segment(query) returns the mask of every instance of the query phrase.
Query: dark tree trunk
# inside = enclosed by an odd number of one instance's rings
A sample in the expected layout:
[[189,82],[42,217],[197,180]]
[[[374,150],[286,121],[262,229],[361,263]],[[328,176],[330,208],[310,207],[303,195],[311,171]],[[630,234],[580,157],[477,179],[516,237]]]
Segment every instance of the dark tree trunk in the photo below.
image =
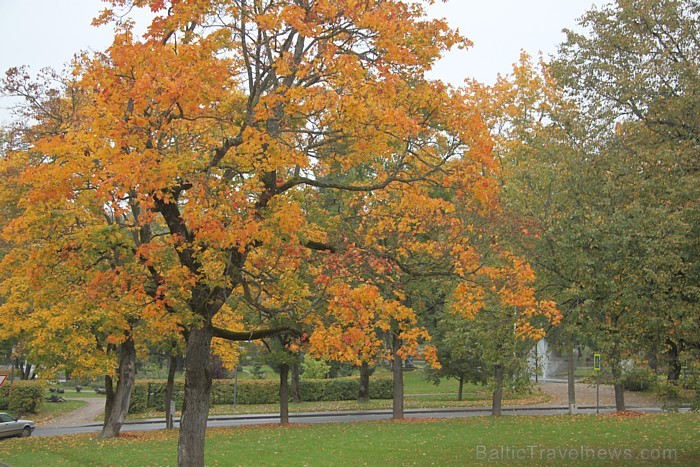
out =
[[369,368],[369,362],[363,361],[360,367],[360,379],[358,393],[358,402],[368,402],[370,397],[369,396],[370,366]]
[[289,385],[288,381],[289,371],[289,365],[283,362],[280,366],[280,385],[279,389],[280,417],[280,423],[284,425],[289,424]]
[[212,381],[210,366],[210,355],[213,330],[209,321],[202,327],[192,326],[187,337],[186,358],[185,366],[186,368],[184,398],[178,445],[178,466],[183,467],[204,467],[205,434],[210,402],[210,392]]
[[569,414],[575,414],[576,410],[575,382],[574,373],[574,348],[570,347],[568,350],[567,360],[568,358],[567,372],[568,396]]
[[174,390],[174,383],[177,365],[177,357],[173,355],[170,355],[169,359],[165,401],[166,423],[166,429],[174,429],[174,423],[173,416],[174,410],[172,410]]
[[625,409],[624,390],[624,386],[622,382],[614,384],[615,399],[616,409],[618,411],[624,411]]
[[104,420],[107,420],[111,412],[112,412],[115,401],[115,394],[113,380],[112,376],[105,375],[105,393],[106,397],[105,400],[105,405]]
[[20,372],[20,380],[29,380],[31,377],[31,369],[32,365],[27,361],[25,360],[23,364],[20,358],[16,358],[15,362],[15,366]]
[[667,377],[668,381],[679,381],[682,369],[681,364],[679,358],[679,348],[677,344],[671,340],[667,338],[667,344],[669,345],[668,358],[668,366]]
[[504,373],[504,368],[502,364],[496,364],[494,369],[495,385],[492,398],[492,416],[502,416],[502,397],[503,393]]
[[459,379],[458,396],[458,401],[462,401],[463,399],[464,375],[460,375]]
[[299,362],[295,362],[291,367],[291,395],[293,403],[299,403],[302,401],[300,389],[300,367]]
[[403,370],[403,362],[398,352],[401,345],[401,341],[395,332],[392,336],[393,378],[393,393],[392,416],[393,419],[404,419],[404,393]]
[[120,431],[128,412],[130,399],[135,379],[136,351],[134,341],[130,338],[120,345],[120,350],[117,387],[114,393],[109,412],[105,414],[105,420],[101,434],[101,438],[111,438],[119,436]]
[[624,391],[624,387],[621,380],[622,372],[619,359],[611,359],[611,371],[614,381],[614,389],[616,410],[621,411],[625,410]]

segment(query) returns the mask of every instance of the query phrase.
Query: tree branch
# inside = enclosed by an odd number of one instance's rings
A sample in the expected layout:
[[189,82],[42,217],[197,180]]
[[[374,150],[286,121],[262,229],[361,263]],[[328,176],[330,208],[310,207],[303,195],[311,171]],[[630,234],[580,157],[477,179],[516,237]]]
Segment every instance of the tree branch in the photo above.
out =
[[213,326],[213,336],[230,341],[245,341],[258,340],[290,332],[293,331],[289,328],[278,328],[262,329],[250,331],[232,331]]

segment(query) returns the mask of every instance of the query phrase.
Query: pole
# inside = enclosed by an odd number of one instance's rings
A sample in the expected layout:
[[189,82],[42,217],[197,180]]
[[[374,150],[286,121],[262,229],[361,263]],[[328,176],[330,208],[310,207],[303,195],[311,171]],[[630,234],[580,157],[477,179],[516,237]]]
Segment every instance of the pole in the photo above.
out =
[[599,414],[599,382],[596,382],[596,413]]
[[238,366],[237,364],[234,368],[234,394],[233,405],[234,409],[235,409],[237,402],[237,395],[238,375]]

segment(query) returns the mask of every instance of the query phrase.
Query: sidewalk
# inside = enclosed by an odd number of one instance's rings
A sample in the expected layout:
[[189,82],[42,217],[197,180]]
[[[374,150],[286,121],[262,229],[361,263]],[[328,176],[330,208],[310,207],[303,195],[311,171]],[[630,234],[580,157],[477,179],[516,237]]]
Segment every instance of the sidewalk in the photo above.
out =
[[[568,406],[568,384],[565,382],[555,382],[547,381],[538,383],[538,387],[544,392],[551,395],[553,398],[546,404],[554,406]],[[624,391],[625,405],[632,407],[653,407],[661,405],[653,396],[644,393],[628,391]],[[578,406],[588,406],[596,404],[596,386],[583,383],[575,383],[575,390],[576,402]],[[614,391],[613,385],[600,385],[599,390],[599,401],[600,405],[615,405]]]

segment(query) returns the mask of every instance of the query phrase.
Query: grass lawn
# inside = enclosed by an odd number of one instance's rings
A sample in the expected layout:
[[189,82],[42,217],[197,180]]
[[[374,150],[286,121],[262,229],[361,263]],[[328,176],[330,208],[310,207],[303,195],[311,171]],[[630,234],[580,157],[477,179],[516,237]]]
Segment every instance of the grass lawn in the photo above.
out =
[[86,402],[77,400],[69,400],[65,402],[55,403],[45,401],[42,406],[40,414],[27,415],[22,418],[28,418],[36,422],[40,422],[52,419],[64,414],[74,411],[86,405]]
[[[631,417],[581,415],[577,416],[477,418],[394,422],[388,421],[332,424],[222,428],[208,430],[206,465],[431,465],[472,465],[482,463],[505,463],[603,465],[636,464],[645,459],[649,465],[671,464],[698,465],[700,458],[698,435],[700,431],[700,414],[666,414]],[[14,439],[0,442],[0,460],[14,467],[41,465],[121,466],[176,465],[177,432],[158,431],[146,433],[130,433],[118,439],[102,440],[93,435],[76,435],[48,438]]]

